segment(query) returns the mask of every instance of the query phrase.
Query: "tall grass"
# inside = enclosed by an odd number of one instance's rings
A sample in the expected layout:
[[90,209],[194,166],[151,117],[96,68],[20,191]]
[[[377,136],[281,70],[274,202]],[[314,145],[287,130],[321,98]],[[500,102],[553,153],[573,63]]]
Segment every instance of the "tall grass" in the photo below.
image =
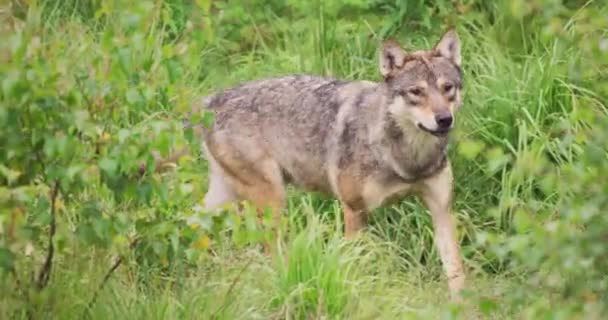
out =
[[[469,296],[478,303],[472,308],[455,308],[449,303],[428,213],[414,198],[375,212],[368,231],[352,242],[343,239],[341,214],[337,201],[291,190],[286,217],[288,228],[281,254],[274,262],[252,246],[240,246],[229,241],[235,223],[223,222],[224,229],[203,255],[185,247],[187,259],[180,256],[171,265],[135,257],[176,245],[169,240],[145,244],[134,253],[127,250],[125,262],[101,290],[97,290],[116,254],[125,252],[122,234],[117,231],[109,247],[79,245],[68,246],[57,259],[50,287],[28,301],[37,314],[63,319],[79,317],[133,319],[345,319],[471,317],[473,308],[488,309],[494,318],[518,318],[517,308],[496,303],[526,279],[529,270],[512,265],[510,253],[497,251],[488,239],[514,234],[514,217],[520,203],[532,201],[539,213],[551,216],[561,194],[543,189],[541,176],[523,174],[513,167],[537,163],[546,154],[554,163],[574,163],[581,153],[577,145],[566,145],[558,138],[565,132],[576,134],[589,124],[577,114],[584,107],[606,116],[606,100],[588,83],[572,75],[571,67],[583,58],[579,48],[558,38],[548,39],[537,22],[527,24],[503,13],[511,9],[509,1],[475,2],[480,15],[454,15],[449,1],[427,2],[360,1],[316,3],[270,1],[267,6],[251,6],[234,1],[219,1],[214,13],[187,1],[136,2],[120,10],[118,1],[40,1],[38,8],[14,0],[11,8],[3,11],[3,20],[19,29],[22,24],[33,24],[35,46],[43,47],[40,65],[62,81],[56,83],[57,96],[76,92],[74,100],[98,111],[109,133],[129,129],[140,141],[156,135],[149,129],[164,120],[171,125],[157,127],[157,132],[170,131],[171,137],[148,148],[187,143],[178,125],[192,103],[210,91],[253,79],[291,73],[312,73],[352,79],[379,80],[376,49],[381,38],[392,36],[411,49],[431,46],[445,27],[445,19],[458,25],[463,44],[463,68],[465,75],[465,99],[450,152],[456,179],[455,213],[459,221],[459,233],[471,281]],[[87,220],[80,211],[90,199],[102,199],[105,213],[119,223],[127,216],[151,216],[145,222],[158,223],[157,234],[189,215],[205,194],[206,170],[205,159],[185,159],[178,170],[155,178],[168,187],[161,200],[152,200],[148,208],[118,201],[105,189],[84,191],[60,217],[65,237],[56,241],[69,244]],[[15,287],[9,278],[2,278],[1,318],[24,318],[32,314],[17,294],[5,291]],[[24,273],[36,269],[42,246],[36,244],[34,256],[21,265]],[[99,237],[114,230],[91,225]],[[126,148],[120,152],[138,154],[136,148]],[[94,292],[100,292],[94,304],[90,304]],[[11,61],[2,61],[8,71]]]

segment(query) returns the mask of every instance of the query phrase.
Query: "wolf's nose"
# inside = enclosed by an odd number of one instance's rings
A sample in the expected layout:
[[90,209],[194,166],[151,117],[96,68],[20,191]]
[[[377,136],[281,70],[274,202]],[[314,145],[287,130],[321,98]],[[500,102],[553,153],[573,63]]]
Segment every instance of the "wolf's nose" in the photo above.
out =
[[444,129],[450,128],[451,124],[452,126],[453,119],[452,115],[449,113],[442,113],[444,114],[439,114],[435,116],[435,118],[439,128]]

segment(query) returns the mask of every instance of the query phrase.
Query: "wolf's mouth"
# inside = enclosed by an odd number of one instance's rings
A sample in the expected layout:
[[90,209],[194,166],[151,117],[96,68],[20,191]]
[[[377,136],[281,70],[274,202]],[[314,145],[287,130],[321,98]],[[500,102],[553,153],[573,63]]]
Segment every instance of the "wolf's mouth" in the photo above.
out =
[[436,130],[432,130],[427,128],[423,125],[424,124],[418,123],[418,127],[422,130],[435,136],[440,137],[446,136],[449,133],[450,129],[451,128],[444,128],[446,129],[440,128]]

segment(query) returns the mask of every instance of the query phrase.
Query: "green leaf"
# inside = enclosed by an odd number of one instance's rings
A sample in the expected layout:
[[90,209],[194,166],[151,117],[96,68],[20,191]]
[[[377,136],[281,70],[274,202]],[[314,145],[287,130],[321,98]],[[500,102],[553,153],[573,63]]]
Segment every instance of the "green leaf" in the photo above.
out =
[[99,161],[98,165],[100,169],[104,171],[107,175],[111,176],[115,175],[118,168],[118,163],[116,160],[108,158],[104,158]]
[[196,0],[196,4],[202,9],[203,13],[208,14],[210,10],[211,6],[211,0]]
[[79,130],[84,130],[90,117],[88,111],[84,110],[81,110],[74,112],[74,123]]
[[66,171],[66,174],[65,179],[67,183],[70,183],[77,179],[80,174],[84,169],[84,165],[72,165],[71,167],[70,165]]
[[131,105],[136,105],[140,104],[143,100],[143,99],[138,89],[134,88],[129,88],[126,93],[126,101]]
[[503,169],[511,160],[509,156],[505,154],[501,148],[495,147],[488,151],[486,156],[488,169],[490,173],[494,173],[499,171]]
[[458,146],[458,150],[461,155],[470,160],[471,160],[477,157],[479,153],[483,150],[485,146],[483,142],[478,141],[470,139],[466,139],[462,141],[461,141]]
[[202,117],[202,121],[203,125],[207,128],[211,128],[215,119],[215,114],[211,112],[204,112],[203,116]]
[[490,299],[484,298],[479,301],[479,308],[482,313],[487,316],[491,315],[491,314],[497,310],[497,306],[496,302]]
[[122,128],[124,129],[120,129],[118,133],[118,142],[121,144],[125,143],[126,139],[131,135],[131,132],[129,130]]
[[179,80],[182,76],[183,72],[181,65],[173,59],[168,59],[165,64],[170,81],[170,83],[174,83]]
[[0,176],[2,176],[7,179],[9,185],[10,185],[17,179],[22,175],[22,172],[15,170],[9,168],[2,164],[0,164]]
[[6,271],[10,271],[14,269],[15,259],[15,254],[6,248],[2,247],[0,247],[0,268],[1,268]]
[[523,233],[529,230],[533,224],[533,221],[528,212],[522,209],[517,209],[515,212],[513,220],[514,226],[517,231],[521,233]]

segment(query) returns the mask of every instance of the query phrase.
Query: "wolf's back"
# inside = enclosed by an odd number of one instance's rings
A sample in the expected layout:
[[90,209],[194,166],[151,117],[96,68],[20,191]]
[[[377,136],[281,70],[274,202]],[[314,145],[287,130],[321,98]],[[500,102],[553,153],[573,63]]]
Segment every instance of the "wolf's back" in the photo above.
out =
[[241,107],[255,106],[261,103],[272,105],[288,105],[297,102],[302,96],[311,95],[316,96],[321,100],[325,100],[329,99],[332,92],[346,82],[331,78],[307,75],[290,75],[280,77],[270,78],[246,82],[234,87],[215,92],[203,98],[202,101],[205,106],[210,109],[216,109],[221,108],[227,104],[237,105]]
[[341,90],[348,82],[330,78],[302,75],[281,77],[248,82],[212,95],[206,98],[206,107],[215,113],[215,122],[208,138],[212,140],[228,143],[238,150],[238,154],[248,157],[262,152],[271,157],[278,164],[285,175],[298,184],[314,190],[329,190],[325,167],[328,147],[327,142],[335,123],[341,104]]

